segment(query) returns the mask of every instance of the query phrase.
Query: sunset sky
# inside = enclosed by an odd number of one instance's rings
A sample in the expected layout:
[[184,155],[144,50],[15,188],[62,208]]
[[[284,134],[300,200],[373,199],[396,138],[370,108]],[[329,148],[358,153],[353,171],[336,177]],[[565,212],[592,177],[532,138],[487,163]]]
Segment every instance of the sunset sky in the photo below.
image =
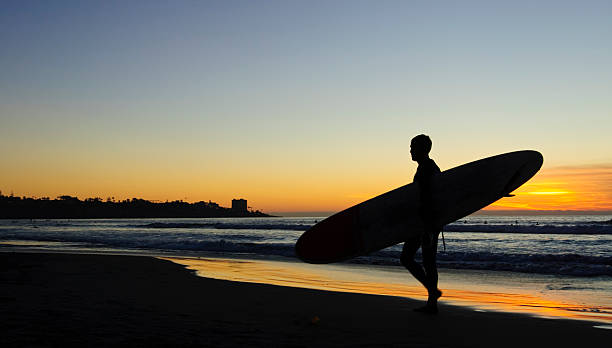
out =
[[522,149],[538,150],[544,155],[544,166],[535,178],[517,191],[517,197],[501,199],[489,209],[612,210],[612,2],[608,1],[199,1],[1,1],[0,10],[0,191],[23,196],[136,197],[154,200],[214,201],[228,207],[232,198],[247,198],[251,207],[268,212],[305,211],[336,211],[412,181],[416,166],[409,158],[410,139],[421,132],[430,135],[434,143],[431,155],[443,170],[490,155]]

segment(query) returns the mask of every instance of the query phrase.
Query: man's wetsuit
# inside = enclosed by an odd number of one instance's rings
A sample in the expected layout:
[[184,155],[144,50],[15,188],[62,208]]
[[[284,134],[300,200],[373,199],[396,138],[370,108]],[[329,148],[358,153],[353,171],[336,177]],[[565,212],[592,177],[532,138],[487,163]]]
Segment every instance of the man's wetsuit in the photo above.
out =
[[[422,235],[407,240],[404,244],[400,260],[403,265],[427,288],[431,295],[433,291],[437,291],[438,276],[436,262],[437,245],[440,228],[434,225],[433,219],[434,219],[432,207],[432,191],[431,187],[432,177],[441,172],[436,163],[432,159],[428,158],[419,164],[413,181],[419,185],[421,207],[418,214],[422,218],[425,225],[425,230]],[[420,246],[422,250],[423,268],[414,260],[414,256],[418,250]]]

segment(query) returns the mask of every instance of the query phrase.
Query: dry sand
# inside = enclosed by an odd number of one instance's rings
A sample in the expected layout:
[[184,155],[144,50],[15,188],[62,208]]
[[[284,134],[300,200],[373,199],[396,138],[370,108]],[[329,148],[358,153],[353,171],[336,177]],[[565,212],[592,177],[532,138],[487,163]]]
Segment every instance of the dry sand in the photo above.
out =
[[525,315],[474,311],[468,308],[441,304],[439,316],[425,315],[411,311],[421,302],[397,297],[343,293],[209,279],[198,277],[192,272],[172,262],[149,257],[127,256],[24,253],[0,253],[0,347],[27,346],[35,347],[58,346],[226,346],[369,346],[486,347],[552,346],[557,347],[608,347],[612,341],[612,330],[593,328],[596,324],[584,321],[534,318]]

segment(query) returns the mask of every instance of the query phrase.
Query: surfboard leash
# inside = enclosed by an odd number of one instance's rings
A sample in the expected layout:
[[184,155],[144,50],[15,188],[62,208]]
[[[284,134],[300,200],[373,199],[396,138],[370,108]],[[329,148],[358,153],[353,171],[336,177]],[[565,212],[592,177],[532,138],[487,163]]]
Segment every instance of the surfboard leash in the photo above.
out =
[[446,251],[446,245],[445,243],[444,232],[442,228],[441,231],[443,242],[443,249],[445,253]]

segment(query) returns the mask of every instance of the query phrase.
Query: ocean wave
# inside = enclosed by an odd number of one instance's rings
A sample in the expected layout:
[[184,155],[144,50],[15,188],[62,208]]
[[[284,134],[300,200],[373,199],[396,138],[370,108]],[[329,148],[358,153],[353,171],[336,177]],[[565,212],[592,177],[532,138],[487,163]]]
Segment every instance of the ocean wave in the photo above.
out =
[[180,228],[203,229],[227,229],[250,230],[282,230],[301,231],[305,231],[314,225],[300,224],[270,224],[260,223],[250,224],[228,223],[171,223],[155,222],[147,224],[135,225],[131,227],[146,228],[173,229]]
[[544,225],[494,224],[475,224],[455,223],[444,226],[443,230],[449,232],[470,232],[493,233],[511,233],[534,234],[570,234],[593,235],[607,235],[612,234],[612,225],[600,222],[599,223],[556,225]]
[[[263,230],[274,231],[304,232],[316,224],[317,220],[281,221],[277,219],[240,220],[236,219],[232,221],[158,221],[152,222],[140,221],[124,222],[124,220],[38,220],[34,221],[26,220],[21,220],[11,226],[20,228],[29,227],[36,228],[41,227],[60,228],[64,227],[89,228],[93,226],[123,230],[131,228],[167,230],[189,229],[200,230],[212,229],[217,230],[248,230],[259,231]],[[512,234],[525,234],[606,235],[612,235],[612,220],[571,221],[513,221],[493,219],[485,220],[479,218],[468,220],[460,220],[442,227],[445,232],[505,233]]]
[[[269,256],[295,257],[293,242],[274,242],[264,238],[258,240],[250,236],[227,236],[219,237],[199,235],[195,233],[181,233],[171,234],[147,233],[145,238],[142,233],[109,235],[102,233],[62,234],[35,234],[24,235],[5,235],[2,239],[73,243],[92,248],[103,248],[171,251],[241,253]],[[563,253],[559,254],[545,253],[539,254],[501,253],[481,251],[448,251],[437,253],[438,265],[442,268],[488,270],[575,276],[612,276],[612,256],[586,255],[575,253]],[[399,248],[389,248],[347,261],[351,263],[382,265],[400,265],[399,260],[400,253]]]
[[575,290],[604,290],[606,289],[601,287],[585,286],[578,286],[570,284],[550,284],[545,286],[546,290],[562,291]]
[[[449,232],[469,232],[492,233],[546,234],[569,234],[592,235],[607,235],[612,234],[612,224],[600,221],[577,224],[536,225],[508,224],[477,224],[455,223],[444,226],[443,230]],[[313,224],[294,224],[238,223],[227,223],[223,222],[215,223],[184,223],[154,222],[149,224],[133,225],[131,227],[158,229],[224,229],[247,230],[274,230],[297,231],[307,231]]]
[[[612,257],[571,254],[542,254],[538,255],[524,254],[511,254],[480,252],[446,252],[437,254],[437,260],[439,268],[487,270],[560,275],[583,276],[612,276]],[[353,263],[384,265],[400,265],[399,258],[399,253],[387,249],[367,256],[362,256],[349,261]],[[417,261],[419,257],[417,253]]]

